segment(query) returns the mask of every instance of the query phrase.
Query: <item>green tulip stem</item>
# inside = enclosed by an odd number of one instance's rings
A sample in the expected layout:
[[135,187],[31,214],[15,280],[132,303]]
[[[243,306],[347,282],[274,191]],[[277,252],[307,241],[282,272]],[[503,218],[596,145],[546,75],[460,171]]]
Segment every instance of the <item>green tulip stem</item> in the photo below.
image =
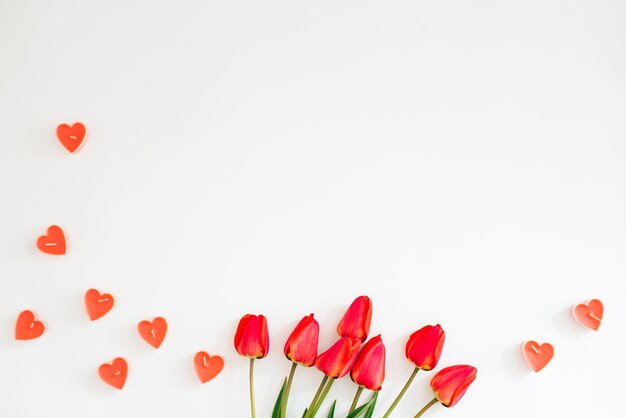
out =
[[292,383],[295,373],[297,365],[297,363],[296,362],[292,362],[292,364],[289,376],[287,382],[284,395],[284,399],[281,406],[280,417],[281,418],[285,418],[286,414],[287,404],[289,396]]
[[255,403],[254,396],[253,369],[254,371],[254,358],[250,358],[249,377],[249,390],[250,394],[251,412],[251,416],[252,418],[256,418]]
[[362,392],[363,390],[363,386],[358,386],[356,393],[350,408],[349,413],[353,412],[355,410]]
[[309,418],[312,416],[311,413],[317,402],[328,380],[328,376],[324,376],[324,377],[306,413],[304,417],[305,418]]
[[433,399],[420,410],[414,417],[414,418],[418,418],[422,416],[430,407],[437,403],[438,403],[438,399],[436,397]]
[[311,413],[310,417],[315,417],[316,414],[319,409],[323,403],[323,402],[327,395],[335,380],[334,378],[329,380],[319,398]]
[[388,418],[396,407],[410,386],[415,377],[417,373],[420,369],[416,367],[403,388],[392,404],[384,415],[383,418]]

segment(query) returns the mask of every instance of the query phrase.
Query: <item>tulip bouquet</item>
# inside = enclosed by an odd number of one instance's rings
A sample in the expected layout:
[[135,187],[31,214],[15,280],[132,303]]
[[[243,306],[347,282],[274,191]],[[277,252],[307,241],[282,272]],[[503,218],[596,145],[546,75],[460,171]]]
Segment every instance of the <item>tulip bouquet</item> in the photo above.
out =
[[[272,418],[286,418],[290,392],[297,367],[315,367],[323,373],[322,381],[310,404],[300,416],[307,418],[315,417],[323,404],[335,380],[349,375],[357,387],[347,418],[372,417],[377,403],[378,395],[385,377],[385,363],[386,351],[380,334],[368,340],[373,304],[368,296],[360,296],[354,300],[337,326],[338,340],[325,351],[318,355],[319,325],[312,314],[301,319],[285,343],[284,354],[291,363],[290,373],[284,380],[272,413]],[[440,325],[427,325],[413,333],[406,344],[405,353],[414,368],[405,385],[382,417],[387,418],[392,414],[420,370],[429,371],[435,368],[441,355],[446,334]],[[249,382],[251,417],[256,418],[254,394],[254,360],[264,358],[269,350],[269,338],[266,318],[262,315],[245,315],[240,321],[234,340],[235,348],[240,355],[249,358]],[[468,365],[454,365],[440,370],[431,380],[430,385],[435,397],[416,413],[415,418],[421,417],[429,408],[438,403],[451,408],[461,399],[471,383],[475,380],[477,369]],[[371,391],[372,395],[368,401],[359,405],[360,398],[364,389]],[[334,418],[336,400],[330,407],[328,418]]]

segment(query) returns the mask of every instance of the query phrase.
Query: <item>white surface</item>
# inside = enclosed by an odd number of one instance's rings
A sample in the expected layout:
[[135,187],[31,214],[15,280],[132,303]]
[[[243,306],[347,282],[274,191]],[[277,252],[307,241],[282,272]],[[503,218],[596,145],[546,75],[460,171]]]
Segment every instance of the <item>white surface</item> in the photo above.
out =
[[[335,339],[334,328],[348,302],[361,293],[374,300],[373,334],[382,333],[388,349],[388,377],[383,387],[379,417],[412,371],[402,355],[408,333],[427,323],[442,323],[448,336],[440,366],[467,362],[479,368],[478,379],[457,407],[433,409],[428,417],[625,417],[623,401],[626,249],[626,3],[622,1],[353,1],[43,2],[1,0],[0,5],[0,260],[0,417],[247,417],[247,362],[236,355],[231,343],[239,316],[247,312],[267,314],[271,328],[272,354],[257,365],[258,417],[266,417],[289,364],[282,356],[283,341],[299,318],[314,311],[322,326],[322,349]],[[528,338],[555,344],[556,357],[540,374],[531,374],[523,363],[519,345]],[[605,322],[598,333],[587,331],[570,318],[571,305],[595,297],[605,301]],[[17,342],[12,339],[15,317],[24,308],[35,309],[50,327],[39,341]],[[35,240],[53,222],[64,227],[71,243],[71,254],[58,258],[36,252]],[[197,383],[191,359],[198,349],[225,356],[225,373],[205,386]],[[118,306],[104,318],[90,324],[81,301],[90,286],[115,294]],[[121,355],[129,360],[129,379],[122,393],[108,387],[97,378],[97,365]],[[84,121],[90,140],[77,155],[70,155],[54,138],[57,124]],[[170,332],[158,352],[137,337],[136,323],[160,315],[169,319]],[[316,370],[299,370],[295,382],[292,413],[306,406],[321,377]],[[394,416],[412,416],[430,397],[425,373],[419,377]],[[331,390],[344,413],[355,391],[348,377]]]

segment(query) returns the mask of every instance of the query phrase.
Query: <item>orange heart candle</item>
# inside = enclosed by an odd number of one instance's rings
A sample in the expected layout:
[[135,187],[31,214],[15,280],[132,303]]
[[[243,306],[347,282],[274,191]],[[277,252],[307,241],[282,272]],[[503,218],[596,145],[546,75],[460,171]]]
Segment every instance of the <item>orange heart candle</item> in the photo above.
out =
[[99,290],[93,289],[89,289],[86,293],[84,298],[86,309],[91,321],[94,321],[100,318],[109,312],[113,307],[114,303],[114,299],[112,295],[108,294],[100,294]]
[[194,367],[197,375],[201,383],[205,383],[217,376],[223,369],[224,365],[224,360],[219,356],[210,356],[207,352],[201,351],[194,356]]
[[527,364],[534,372],[538,372],[544,368],[551,360],[554,354],[554,347],[549,343],[540,344],[533,340],[523,343],[522,350],[523,356]]
[[37,241],[37,245],[38,249],[44,253],[55,255],[62,255],[66,254],[67,250],[67,243],[65,235],[63,231],[60,227],[56,225],[51,225],[47,230],[47,234],[39,237]]
[[101,365],[98,370],[99,375],[104,382],[110,385],[115,388],[120,390],[124,387],[127,377],[128,370],[128,366],[126,360],[122,358],[115,358],[111,364],[106,363]]
[[152,346],[155,348],[159,348],[163,341],[165,337],[167,330],[167,323],[165,319],[161,317],[156,317],[153,321],[149,321],[145,320],[138,324],[138,330],[141,337]]
[[70,126],[67,124],[62,124],[57,127],[56,134],[58,139],[65,148],[71,153],[75,153],[81,148],[85,141],[86,137],[86,128],[82,123],[78,122]]
[[39,338],[44,333],[46,328],[44,323],[36,319],[35,313],[29,310],[25,310],[19,314],[15,328],[15,340],[27,340]]
[[602,302],[596,298],[583,303],[576,305],[572,308],[572,314],[576,321],[586,328],[596,331],[598,330],[602,322],[604,308]]

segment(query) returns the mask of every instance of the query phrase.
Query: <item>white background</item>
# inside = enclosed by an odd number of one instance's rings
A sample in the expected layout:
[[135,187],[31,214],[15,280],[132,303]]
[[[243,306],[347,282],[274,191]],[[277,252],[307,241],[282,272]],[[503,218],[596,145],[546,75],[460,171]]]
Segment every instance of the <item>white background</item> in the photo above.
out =
[[[258,417],[267,417],[289,364],[281,352],[286,336],[301,317],[314,311],[322,326],[321,348],[336,339],[334,327],[349,303],[359,294],[369,294],[374,304],[372,335],[381,333],[388,349],[387,375],[376,416],[381,416],[412,370],[402,353],[409,333],[425,324],[442,323],[448,335],[440,366],[469,362],[478,368],[478,379],[455,408],[434,407],[428,417],[623,417],[626,272],[626,2],[620,0],[558,1],[110,1],[0,1],[0,416],[10,418],[71,417],[248,417],[247,361],[237,356],[231,342],[240,315],[264,312],[270,324],[271,354],[257,364]],[[520,345],[526,338],[552,342],[557,350],[553,362],[538,375],[530,372],[521,359]],[[569,315],[570,306],[596,296],[606,304],[605,321],[597,334],[583,329]],[[35,309],[50,328],[41,339],[23,342],[13,341],[14,320],[22,309]],[[63,226],[72,244],[68,256],[56,257],[37,252],[35,239],[54,223]],[[218,378],[202,386],[195,377],[191,360],[198,349],[225,356],[226,368]],[[91,286],[114,294],[118,304],[107,316],[91,324],[84,311],[82,296]],[[315,369],[298,370],[289,409],[295,417],[309,402],[322,376]],[[90,140],[78,154],[70,155],[54,137],[57,124],[84,121]],[[118,392],[98,380],[97,367],[121,355],[131,365],[125,389]],[[137,336],[136,323],[161,314],[171,326],[163,346],[156,351]],[[410,417],[431,397],[426,373],[419,376],[394,416]],[[345,377],[331,391],[343,417],[356,387]]]

